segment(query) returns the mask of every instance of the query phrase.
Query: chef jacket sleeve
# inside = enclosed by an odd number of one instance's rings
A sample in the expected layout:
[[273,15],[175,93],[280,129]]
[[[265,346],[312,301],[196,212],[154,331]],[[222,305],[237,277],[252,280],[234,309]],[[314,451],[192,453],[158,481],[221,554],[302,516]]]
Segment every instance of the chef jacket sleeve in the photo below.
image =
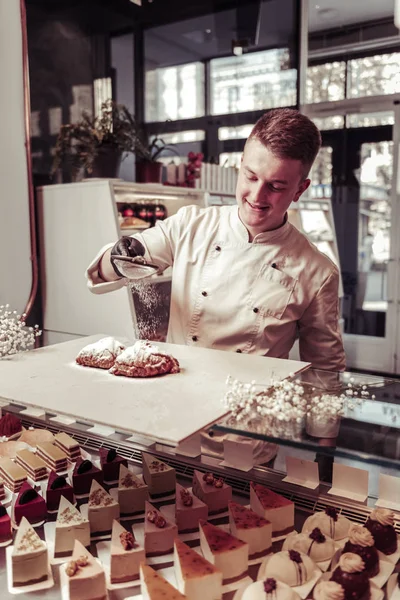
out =
[[[169,266],[173,266],[176,243],[178,238],[182,220],[185,214],[184,209],[180,209],[176,214],[168,218],[164,221],[158,222],[156,226],[148,229],[141,233],[131,236],[140,241],[143,245],[145,249],[145,257],[147,261],[157,265],[162,272]],[[97,255],[90,264],[86,272],[87,285],[92,293],[99,294],[110,292],[121,288],[126,284],[127,280],[123,278],[116,281],[104,281],[99,274],[99,265],[104,254],[114,244],[109,244],[101,249]]]
[[298,322],[299,330],[299,341],[300,357],[302,361],[311,362],[313,368],[335,371],[343,371],[345,367],[345,356],[339,324],[339,272],[335,269],[328,276]]

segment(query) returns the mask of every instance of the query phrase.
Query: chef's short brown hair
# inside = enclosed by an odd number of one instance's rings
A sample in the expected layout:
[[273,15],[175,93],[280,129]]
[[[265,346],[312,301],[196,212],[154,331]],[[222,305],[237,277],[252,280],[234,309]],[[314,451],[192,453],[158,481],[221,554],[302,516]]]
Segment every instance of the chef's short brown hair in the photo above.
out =
[[248,139],[257,139],[270,150],[274,154],[280,158],[287,158],[301,161],[304,167],[304,176],[306,178],[316,157],[321,146],[321,136],[319,131],[315,124],[306,116],[294,109],[284,108],[280,108],[267,111],[256,123]]

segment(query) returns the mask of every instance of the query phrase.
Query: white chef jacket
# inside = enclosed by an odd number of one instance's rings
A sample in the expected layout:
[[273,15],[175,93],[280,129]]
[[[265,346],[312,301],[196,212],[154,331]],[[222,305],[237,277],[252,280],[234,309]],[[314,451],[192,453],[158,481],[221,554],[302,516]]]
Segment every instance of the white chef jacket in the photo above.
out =
[[[173,265],[170,317],[167,342],[285,358],[286,359],[298,333],[301,360],[310,362],[316,368],[341,371],[345,368],[345,358],[338,320],[338,291],[339,277],[337,267],[288,221],[279,229],[258,234],[250,243],[248,232],[239,217],[237,206],[200,208],[196,206],[187,206],[154,227],[134,236],[142,243],[146,250],[145,259],[159,266],[161,270]],[[103,293],[117,289],[126,284],[126,280],[105,283],[99,276],[98,265],[106,248],[102,249],[87,270],[88,286],[93,293]]]

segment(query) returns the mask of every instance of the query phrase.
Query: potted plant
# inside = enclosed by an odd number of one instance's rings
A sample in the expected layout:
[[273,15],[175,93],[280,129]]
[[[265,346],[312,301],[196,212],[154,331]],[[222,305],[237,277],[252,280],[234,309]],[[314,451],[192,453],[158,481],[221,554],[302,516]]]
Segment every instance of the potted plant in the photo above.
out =
[[136,121],[124,105],[118,104],[111,100],[108,100],[102,104],[100,116],[94,117],[84,112],[80,121],[62,126],[57,139],[52,172],[54,173],[61,168],[69,169],[73,180],[76,180],[78,173],[83,170],[87,176],[112,178],[118,176],[119,167],[124,153],[135,152],[139,155],[147,155],[148,150],[142,141]]
[[163,139],[157,136],[156,136],[149,146],[147,148],[141,143],[136,153],[137,157],[136,166],[136,181],[140,183],[161,183],[162,163],[157,161],[161,154],[167,151],[171,151],[179,156],[179,154],[173,145],[165,143]]

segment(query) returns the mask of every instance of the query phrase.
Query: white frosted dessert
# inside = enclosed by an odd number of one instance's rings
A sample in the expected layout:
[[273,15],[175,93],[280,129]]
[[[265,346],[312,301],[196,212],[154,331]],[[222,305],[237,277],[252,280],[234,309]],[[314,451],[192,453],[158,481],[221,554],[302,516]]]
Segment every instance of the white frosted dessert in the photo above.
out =
[[344,600],[345,596],[345,592],[343,587],[340,584],[333,581],[321,581],[315,586],[313,596],[315,600]]
[[302,529],[302,533],[311,533],[316,528],[320,529],[323,534],[334,540],[340,540],[348,537],[348,533],[351,525],[352,524],[350,520],[340,515],[337,509],[329,507],[324,511],[315,513],[306,519]]
[[328,560],[331,560],[336,551],[336,548],[333,540],[325,535],[316,527],[311,533],[300,533],[289,536],[285,541],[283,545],[283,550],[295,550],[303,553],[307,555],[315,562],[324,562]]
[[76,539],[84,546],[90,546],[90,528],[89,521],[83,517],[79,510],[74,506],[63,496],[61,496],[59,508],[57,516],[55,531],[55,556],[58,557],[68,556],[72,554]]
[[265,580],[254,582],[247,587],[243,593],[242,600],[266,600],[270,599],[277,600],[296,600],[298,597],[291,587],[274,578],[269,578]]
[[223,573],[223,584],[232,583],[246,576],[248,571],[248,558],[249,548],[248,544],[234,537],[220,528],[208,522],[200,521],[200,546],[204,557]]
[[294,550],[276,552],[265,560],[260,567],[260,571],[265,579],[270,578],[278,579],[291,587],[295,587],[303,585],[312,579],[314,572],[318,568],[311,558],[305,554]]
[[222,572],[193,549],[178,539],[176,539],[174,546],[174,566],[177,585],[178,589],[190,600],[220,600],[222,597]]
[[[11,556],[12,568],[12,583],[14,587],[29,585],[45,581],[48,577],[48,556],[47,547],[44,541],[40,539],[38,535],[25,517],[23,517],[17,532]],[[2,598],[5,592],[3,588]]]

